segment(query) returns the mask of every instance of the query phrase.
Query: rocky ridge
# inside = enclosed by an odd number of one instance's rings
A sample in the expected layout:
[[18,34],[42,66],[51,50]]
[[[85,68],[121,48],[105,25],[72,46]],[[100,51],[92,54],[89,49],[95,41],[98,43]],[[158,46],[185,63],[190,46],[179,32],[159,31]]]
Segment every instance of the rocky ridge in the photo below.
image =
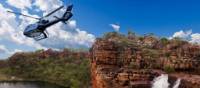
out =
[[[174,82],[179,76],[176,75],[179,73],[185,73],[180,77],[184,77],[180,86],[182,88],[198,88],[200,84],[198,81],[200,72],[199,73],[200,67],[200,46],[193,44],[187,42],[180,39],[176,38],[169,40],[165,38],[157,38],[152,35],[141,36],[137,36],[132,33],[130,33],[126,36],[115,32],[108,33],[101,38],[96,39],[96,41],[90,51],[91,57],[91,68],[92,84],[92,88],[150,88],[152,83],[153,79],[163,73],[168,73],[169,75],[170,82]],[[194,81],[189,77],[193,77],[193,79],[197,79]]]

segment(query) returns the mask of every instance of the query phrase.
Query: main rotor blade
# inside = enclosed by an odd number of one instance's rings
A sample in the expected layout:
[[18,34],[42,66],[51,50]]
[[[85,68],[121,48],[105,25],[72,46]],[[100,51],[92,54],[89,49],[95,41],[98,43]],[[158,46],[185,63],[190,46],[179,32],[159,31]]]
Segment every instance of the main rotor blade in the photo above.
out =
[[39,19],[41,18],[34,17],[27,15],[25,15],[21,13],[17,12],[7,11],[7,12],[15,14],[20,15],[34,19],[40,20]]
[[60,7],[51,12],[43,17],[43,18],[46,17],[47,17],[51,15],[57,11],[63,8],[65,6],[60,6]]

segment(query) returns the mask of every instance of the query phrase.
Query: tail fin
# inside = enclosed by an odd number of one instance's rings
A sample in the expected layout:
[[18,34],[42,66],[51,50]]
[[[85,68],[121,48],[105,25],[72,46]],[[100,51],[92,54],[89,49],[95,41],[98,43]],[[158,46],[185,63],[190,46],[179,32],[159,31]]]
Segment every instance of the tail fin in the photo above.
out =
[[67,7],[67,11],[71,12],[73,8],[73,5],[72,4]]
[[64,22],[69,20],[73,15],[71,11],[72,11],[73,7],[73,5],[69,5],[66,10],[66,11],[63,16],[62,18]]

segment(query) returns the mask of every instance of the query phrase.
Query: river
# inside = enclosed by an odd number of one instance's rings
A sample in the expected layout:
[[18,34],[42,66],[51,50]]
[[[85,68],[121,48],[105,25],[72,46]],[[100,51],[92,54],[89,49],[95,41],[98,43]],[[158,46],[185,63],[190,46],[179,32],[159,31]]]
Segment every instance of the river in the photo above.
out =
[[0,88],[66,88],[64,87],[63,87],[53,84],[42,82],[0,82]]

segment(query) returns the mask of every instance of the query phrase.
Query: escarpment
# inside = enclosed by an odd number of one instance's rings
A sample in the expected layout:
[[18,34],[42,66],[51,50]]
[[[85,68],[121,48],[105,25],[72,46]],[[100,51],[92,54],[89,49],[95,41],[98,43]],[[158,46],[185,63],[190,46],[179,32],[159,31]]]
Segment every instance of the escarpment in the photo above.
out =
[[90,51],[91,57],[91,70],[92,84],[92,88],[151,88],[151,85],[154,78],[162,74],[169,74],[169,82],[174,82],[175,79],[182,78],[180,88],[198,88],[200,85],[200,76],[199,78],[200,72],[200,46],[183,41],[177,38],[170,40],[163,38],[159,39],[154,36],[150,35],[142,36],[137,36],[133,34],[129,33],[128,36],[122,35],[115,32],[107,33],[107,34],[101,38],[96,39],[96,41]]

